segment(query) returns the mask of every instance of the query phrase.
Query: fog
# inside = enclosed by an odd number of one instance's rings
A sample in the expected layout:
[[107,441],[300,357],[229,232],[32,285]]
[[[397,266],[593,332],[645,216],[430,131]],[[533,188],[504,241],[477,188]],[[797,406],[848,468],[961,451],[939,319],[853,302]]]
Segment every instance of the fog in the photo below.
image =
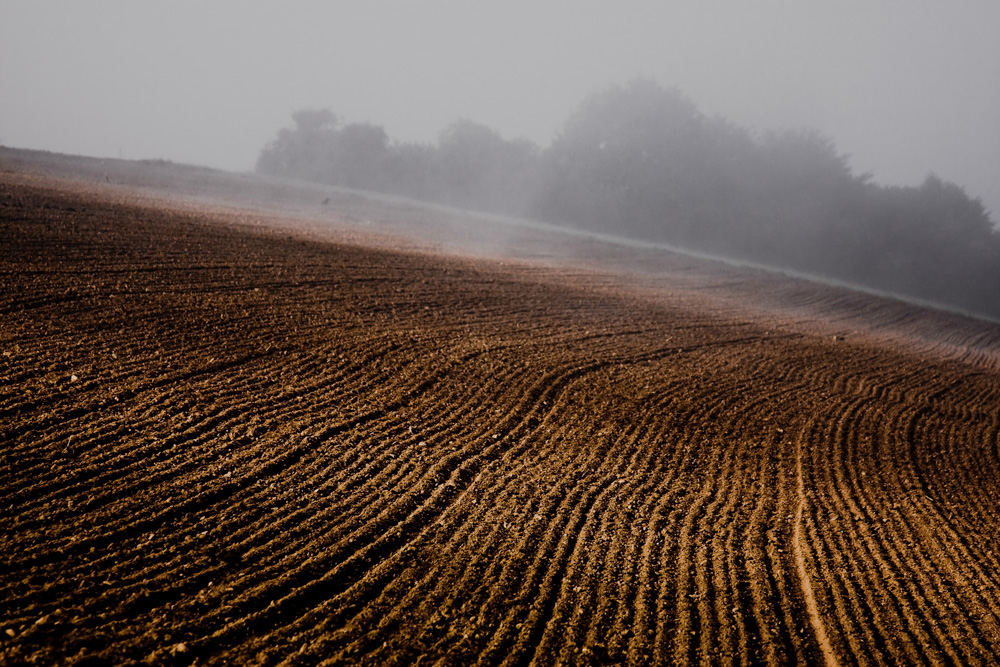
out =
[[357,2],[97,2],[0,2],[0,145],[107,157],[158,158],[235,170],[251,170],[260,150],[297,108],[330,108],[347,121],[376,123],[399,141],[432,141],[449,122],[466,117],[494,128],[505,137],[524,137],[545,146],[579,101],[598,88],[642,76],[684,91],[707,114],[720,114],[742,125],[760,128],[815,126],[834,140],[858,172],[872,172],[880,184],[916,184],[930,172],[962,185],[995,212],[1000,211],[1000,44],[1000,4],[980,0],[958,4],[923,1],[810,3],[776,2],[535,2],[471,3],[452,0]]

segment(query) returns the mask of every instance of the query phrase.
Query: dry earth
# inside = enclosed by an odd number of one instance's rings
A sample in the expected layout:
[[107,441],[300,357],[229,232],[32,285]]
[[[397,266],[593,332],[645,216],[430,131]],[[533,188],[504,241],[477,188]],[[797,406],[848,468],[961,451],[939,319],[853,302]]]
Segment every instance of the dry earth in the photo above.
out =
[[159,200],[148,192],[6,170],[0,178],[0,664],[21,664],[712,664],[997,664],[1000,660],[1000,561],[996,494],[1000,484],[1000,326],[857,293],[671,255],[566,240],[542,262],[535,243],[510,243],[505,260],[433,252],[443,240],[421,241],[328,212],[309,222],[258,210]]

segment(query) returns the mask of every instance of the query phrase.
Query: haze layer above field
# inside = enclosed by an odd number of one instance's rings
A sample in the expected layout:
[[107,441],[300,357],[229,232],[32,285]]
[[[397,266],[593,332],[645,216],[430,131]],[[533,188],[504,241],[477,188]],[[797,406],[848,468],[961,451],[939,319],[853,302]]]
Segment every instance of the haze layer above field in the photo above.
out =
[[1000,210],[1000,135],[994,128],[1000,109],[1000,43],[995,38],[1000,6],[982,1],[951,5],[924,1],[874,4],[854,1],[819,6],[776,2],[738,3],[577,2],[473,4],[452,1],[352,3],[132,3],[105,0],[88,3],[5,3],[0,6],[0,144],[106,157],[161,158],[237,170],[251,169],[259,150],[296,108],[329,107],[350,120],[382,124],[402,141],[431,141],[449,122],[464,117],[487,124],[507,136],[524,136],[544,146],[581,98],[601,87],[643,75],[684,90],[706,110],[761,129],[812,125],[834,138],[860,172],[870,171],[884,183],[916,184],[931,171],[965,186],[995,211]]

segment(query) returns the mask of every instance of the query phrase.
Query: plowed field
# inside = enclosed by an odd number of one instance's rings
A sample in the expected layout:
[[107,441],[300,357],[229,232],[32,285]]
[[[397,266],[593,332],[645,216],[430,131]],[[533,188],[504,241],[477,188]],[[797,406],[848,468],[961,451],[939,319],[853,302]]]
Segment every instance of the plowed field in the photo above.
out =
[[604,264],[462,257],[343,227],[298,231],[263,214],[153,202],[120,190],[0,173],[0,664],[365,664],[369,665],[858,664],[1000,664],[1000,365],[1000,326],[791,279],[665,256],[628,275],[626,251]]

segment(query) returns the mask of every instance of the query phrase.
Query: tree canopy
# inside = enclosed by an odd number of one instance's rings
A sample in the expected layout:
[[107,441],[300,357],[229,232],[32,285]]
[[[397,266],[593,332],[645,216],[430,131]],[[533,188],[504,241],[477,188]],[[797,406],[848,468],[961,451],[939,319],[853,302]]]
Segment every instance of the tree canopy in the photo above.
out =
[[394,143],[380,126],[344,123],[330,110],[304,110],[293,113],[293,127],[284,129],[261,152],[256,168],[261,172],[397,194],[483,210],[520,215],[606,233],[675,244],[697,250],[789,268],[1000,317],[1000,241],[986,209],[959,186],[930,174],[920,186],[880,186],[867,174],[856,175],[833,141],[814,129],[798,128],[757,133],[719,117],[708,117],[682,92],[642,79],[594,92],[570,115],[550,146],[543,149],[524,139],[508,140],[487,126],[463,118],[443,129],[436,144]]

